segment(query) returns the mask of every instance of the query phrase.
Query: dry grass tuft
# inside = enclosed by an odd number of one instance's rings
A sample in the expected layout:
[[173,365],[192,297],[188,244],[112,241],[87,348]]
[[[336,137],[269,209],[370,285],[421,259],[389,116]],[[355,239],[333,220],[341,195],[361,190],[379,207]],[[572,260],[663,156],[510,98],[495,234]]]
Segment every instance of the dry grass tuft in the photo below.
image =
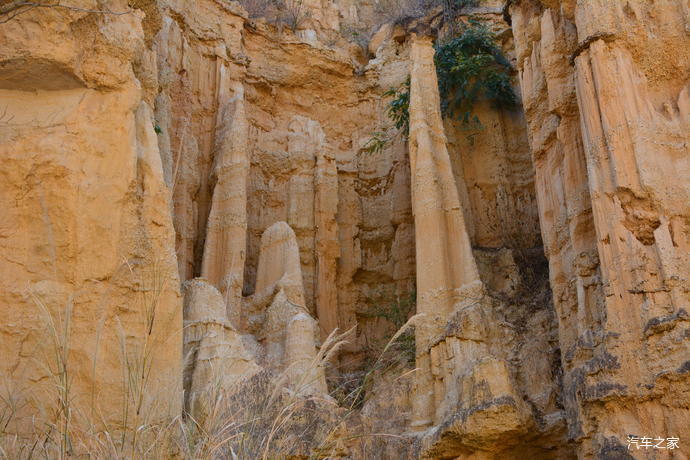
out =
[[[179,396],[179,390],[159,389],[151,384],[152,369],[156,368],[157,347],[165,344],[157,339],[154,331],[169,326],[160,315],[162,294],[166,282],[155,267],[139,281],[141,305],[135,307],[139,314],[138,324],[120,322],[120,360],[124,392],[119,422],[109,424],[97,406],[96,394],[75,395],[72,332],[73,303],[70,297],[60,312],[51,311],[37,294],[33,296],[42,318],[47,338],[41,359],[42,368],[50,380],[50,394],[37,399],[48,403],[34,419],[28,430],[19,435],[11,428],[17,414],[29,398],[16,388],[8,384],[0,392],[0,459],[57,458],[120,459],[124,458],[151,459],[167,458],[205,460],[224,458],[232,459],[323,458],[341,455],[344,441],[363,436],[348,431],[350,417],[356,416],[356,404],[342,407],[329,395],[316,395],[309,391],[318,372],[305,372],[301,381],[287,385],[288,369],[278,375],[264,371],[225,391],[219,381],[207,388],[203,420],[198,420],[187,411],[164,419],[153,419],[150,414],[161,412],[156,409]],[[311,365],[314,369],[328,366],[353,330],[341,334],[336,329],[325,341]],[[364,399],[365,388],[377,366],[365,375],[362,386],[354,387],[352,401]],[[414,325],[418,315],[411,318],[393,337],[384,350],[384,355],[398,338]],[[95,376],[98,345],[92,357]],[[132,330],[124,330],[138,327],[136,342],[132,340]],[[104,324],[101,319],[95,333],[99,337]],[[84,401],[90,401],[91,407],[84,411]]]
[[[124,458],[149,459],[171,458],[190,459],[268,459],[292,457],[306,458],[326,456],[337,447],[333,440],[349,414],[326,395],[308,395],[309,379],[316,372],[307,372],[301,382],[287,386],[287,371],[277,375],[264,371],[224,392],[219,382],[210,386],[204,398],[207,402],[203,420],[197,420],[188,412],[162,420],[152,420],[148,415],[152,407],[178,395],[174,392],[155,395],[150,380],[156,357],[153,330],[161,319],[157,314],[165,281],[154,272],[142,285],[142,301],[139,327],[144,331],[143,340],[135,346],[129,342],[124,326],[120,325],[121,363],[124,388],[121,419],[115,426],[106,424],[98,410],[82,411],[75,402],[79,395],[73,394],[73,378],[71,348],[73,311],[71,299],[60,313],[51,312],[37,295],[33,297],[41,312],[48,339],[41,361],[45,371],[52,379],[50,387],[54,393],[43,399],[54,402],[46,409],[44,418],[36,418],[28,436],[19,436],[8,430],[25,398],[16,388],[9,386],[0,395],[0,459],[59,458],[119,459]],[[340,335],[335,330],[325,342],[311,365],[315,367],[326,367],[352,330]]]

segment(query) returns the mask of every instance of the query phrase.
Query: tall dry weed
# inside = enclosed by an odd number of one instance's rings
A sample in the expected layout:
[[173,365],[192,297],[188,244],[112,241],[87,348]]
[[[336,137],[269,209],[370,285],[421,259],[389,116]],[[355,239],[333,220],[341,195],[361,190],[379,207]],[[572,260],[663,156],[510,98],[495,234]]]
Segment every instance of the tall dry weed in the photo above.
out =
[[[150,408],[168,403],[174,392],[156,393],[151,383],[151,374],[156,365],[156,346],[160,345],[155,336],[157,323],[164,320],[160,317],[160,303],[166,280],[153,270],[142,283],[138,325],[145,333],[138,344],[127,340],[124,323],[120,323],[120,350],[124,391],[120,421],[116,424],[106,424],[99,409],[83,410],[73,403],[78,395],[73,394],[73,370],[71,353],[73,302],[68,300],[62,312],[51,312],[41,299],[36,297],[48,335],[44,356],[46,369],[51,375],[54,395],[53,422],[37,420],[30,436],[19,436],[0,430],[0,459],[56,458],[123,459],[156,459],[169,458],[210,460],[221,458],[244,460],[285,458],[295,456],[306,458],[325,458],[337,454],[344,439],[353,439],[363,434],[344,434],[348,420],[356,411],[356,407],[340,407],[331,396],[311,393],[316,372],[305,372],[299,381],[288,384],[289,368],[277,375],[264,371],[228,390],[224,390],[219,380],[208,386],[204,399],[207,403],[203,420],[198,420],[189,412],[174,414],[164,420],[150,418]],[[325,341],[310,366],[313,370],[328,366],[353,330],[341,333],[335,329]],[[10,388],[0,399],[0,428],[9,426],[23,398]],[[384,349],[384,354],[396,339],[413,325],[420,315],[416,315],[407,322]],[[357,392],[365,392],[364,385]],[[100,326],[95,333],[101,335]],[[97,362],[96,349],[93,358]],[[93,394],[86,399],[94,400]]]

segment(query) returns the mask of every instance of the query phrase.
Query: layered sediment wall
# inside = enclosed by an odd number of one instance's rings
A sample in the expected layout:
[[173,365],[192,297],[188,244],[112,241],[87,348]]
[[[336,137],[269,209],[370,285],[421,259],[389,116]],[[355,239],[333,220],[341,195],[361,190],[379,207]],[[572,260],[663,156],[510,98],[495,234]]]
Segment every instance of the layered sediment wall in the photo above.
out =
[[[299,447],[301,453],[362,458],[642,458],[629,447],[629,436],[681,437],[679,448],[654,451],[662,458],[685,458],[689,451],[681,436],[690,424],[688,252],[690,177],[690,10],[684,0],[576,1],[516,0],[479,2],[452,18],[434,11],[377,24],[378,2],[308,1],[299,22],[276,24],[246,12],[252,5],[221,0],[75,1],[69,4],[0,5],[0,244],[1,372],[13,408],[6,432],[31,437],[40,423],[86,423],[112,430],[185,416],[207,421],[215,409],[206,395],[263,379],[280,383],[291,397],[318,401],[323,420],[344,417],[320,446],[314,430]],[[481,100],[474,107],[480,127],[442,116],[434,57],[439,30],[469,18],[486,23],[513,67],[518,106],[506,110]],[[393,129],[386,92],[410,79],[409,134]],[[398,329],[410,318],[407,347],[414,359],[381,369],[381,354]],[[357,43],[354,26],[372,30],[367,43]],[[333,350],[329,335],[350,331]],[[344,404],[338,394],[356,395]],[[371,141],[384,136],[379,149]]]

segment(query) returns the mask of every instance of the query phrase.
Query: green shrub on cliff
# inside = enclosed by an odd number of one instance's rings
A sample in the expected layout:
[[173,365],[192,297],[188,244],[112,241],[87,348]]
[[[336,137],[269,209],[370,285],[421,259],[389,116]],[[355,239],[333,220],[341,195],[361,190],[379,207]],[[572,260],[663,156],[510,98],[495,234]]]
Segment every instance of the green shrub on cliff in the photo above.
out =
[[[497,108],[513,108],[517,103],[517,98],[512,88],[510,74],[512,67],[497,44],[495,35],[483,24],[477,21],[470,21],[462,30],[459,35],[436,45],[435,61],[441,105],[442,116],[461,120],[464,124],[479,123],[477,116],[472,114],[474,106],[478,100],[488,100]],[[398,89],[392,89],[383,94],[395,97],[389,104],[387,114],[398,129],[403,129],[406,134],[409,128],[409,80]]]
[[489,30],[487,26],[476,21],[471,21],[458,36],[436,46],[435,60],[441,104],[441,111],[444,116],[460,119],[463,123],[478,122],[478,118],[472,115],[472,109],[478,100],[488,100],[497,108],[513,108],[518,101],[512,88],[510,75],[512,67],[497,44],[495,35]]
[[[451,38],[435,44],[435,61],[442,116],[459,120],[467,127],[481,127],[481,122],[473,111],[476,103],[482,100],[490,102],[493,107],[510,109],[516,106],[518,102],[511,84],[512,66],[498,45],[496,36],[484,23],[472,19],[467,23],[461,23],[459,33]],[[390,89],[384,93],[384,97],[392,97],[386,111],[388,118],[393,122],[397,132],[408,136],[409,128],[410,78],[399,87]],[[393,137],[377,132],[365,146],[364,151],[371,153],[379,153]]]

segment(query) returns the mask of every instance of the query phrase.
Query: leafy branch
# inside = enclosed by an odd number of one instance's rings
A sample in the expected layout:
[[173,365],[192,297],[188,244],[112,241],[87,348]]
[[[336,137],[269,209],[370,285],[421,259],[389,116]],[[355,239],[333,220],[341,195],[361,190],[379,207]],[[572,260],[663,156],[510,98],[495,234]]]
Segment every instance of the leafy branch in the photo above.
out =
[[[510,109],[517,105],[517,99],[511,84],[512,66],[496,42],[496,36],[487,26],[475,20],[471,20],[466,24],[462,24],[459,34],[447,41],[436,45],[435,61],[441,105],[442,116],[460,120],[465,127],[482,127],[479,118],[473,114],[473,109],[478,100],[489,100],[493,107]],[[408,135],[409,129],[410,79],[398,88],[392,88],[385,92],[384,96],[393,97],[385,112],[398,131]],[[369,153],[380,152],[391,137],[385,137],[376,131],[364,148]]]
[[410,93],[410,77],[398,89],[392,88],[385,92],[383,95],[387,97],[393,97],[393,100],[389,104],[387,110],[387,115],[394,123],[396,129],[401,130],[407,135],[409,131],[409,115]]
[[391,137],[387,136],[385,132],[376,131],[371,134],[372,136],[363,147],[363,150],[367,153],[371,154],[380,153],[386,145],[391,141]]
[[389,135],[386,131],[376,131],[371,134],[371,137],[363,147],[364,152],[371,154],[380,153],[395,137],[401,133],[407,136],[409,129],[409,97],[410,79],[408,78],[406,82],[402,84],[400,88],[392,88],[383,93],[383,97],[393,97],[386,110],[387,116],[394,122],[395,132]]
[[476,102],[481,99],[490,101],[495,108],[513,108],[517,103],[517,98],[511,86],[511,76],[512,66],[496,43],[496,37],[486,26],[477,21],[470,21],[461,34],[445,43],[436,46],[435,61],[437,72],[442,114],[448,117],[460,119],[465,124],[472,122],[482,125],[477,117],[471,114]]

